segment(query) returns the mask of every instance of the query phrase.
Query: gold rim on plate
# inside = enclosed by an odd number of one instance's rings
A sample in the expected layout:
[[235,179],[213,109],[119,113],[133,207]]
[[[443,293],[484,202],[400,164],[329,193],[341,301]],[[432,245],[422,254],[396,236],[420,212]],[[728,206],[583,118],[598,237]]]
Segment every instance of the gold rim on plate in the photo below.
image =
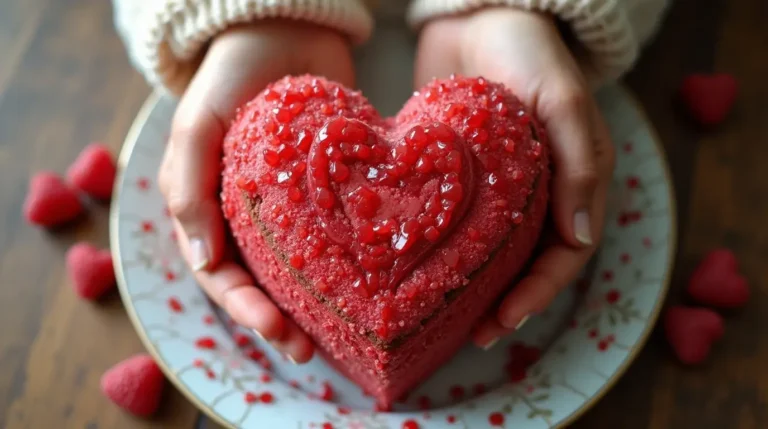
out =
[[113,191],[113,195],[109,218],[110,248],[119,292],[130,320],[144,346],[168,379],[186,398],[218,424],[229,429],[238,429],[227,421],[199,398],[177,377],[175,372],[167,366],[152,342],[147,336],[137,314],[129,293],[122,262],[120,250],[119,237],[120,192],[124,182],[126,169],[129,160],[138,141],[139,134],[161,97],[158,92],[154,90],[147,98],[140,109],[125,138],[117,163],[117,173]]
[[[124,180],[126,167],[138,140],[140,132],[160,99],[159,92],[153,92],[142,105],[126,136],[118,161],[117,172],[109,218],[110,241],[114,267],[119,291],[129,317],[142,343],[174,386],[200,410],[217,423],[229,429],[238,429],[192,392],[188,388],[167,365],[152,342],[147,336],[137,314],[128,290],[120,252],[118,224],[120,208],[119,199]],[[677,210],[672,178],[667,159],[656,130],[649,121],[645,112],[633,95],[622,84],[618,87],[632,104],[649,131],[655,151],[662,164],[665,181],[668,185],[668,208],[671,221],[669,238],[667,242],[667,257],[664,281],[661,286],[659,296],[643,330],[635,344],[614,372],[596,392],[578,408],[551,429],[563,429],[575,421],[596,405],[614,386],[629,368],[645,345],[656,324],[669,289],[677,240]]]

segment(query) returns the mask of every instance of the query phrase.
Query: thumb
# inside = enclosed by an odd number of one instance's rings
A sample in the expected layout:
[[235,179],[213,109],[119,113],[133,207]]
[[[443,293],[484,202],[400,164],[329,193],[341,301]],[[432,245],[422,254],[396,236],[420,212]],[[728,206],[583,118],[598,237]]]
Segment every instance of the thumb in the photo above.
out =
[[591,246],[594,241],[595,233],[592,229],[592,217],[591,208],[599,178],[596,159],[592,112],[594,111],[588,93],[576,87],[541,95],[537,108],[540,119],[545,123],[552,150],[554,168],[552,188],[553,196],[552,202],[554,222],[563,240],[573,246]]
[[445,78],[454,73],[465,73],[460,55],[460,50],[455,47],[460,46],[461,21],[450,17],[428,22],[420,32],[414,64],[414,88],[418,90],[435,78]]
[[307,71],[312,74],[322,76],[330,80],[335,81],[349,88],[355,88],[355,77],[354,66],[348,42],[339,35],[333,33],[321,35],[329,40],[317,40],[313,52],[310,56]]
[[189,263],[195,271],[211,268],[217,264],[223,254],[224,242],[223,218],[217,196],[219,181],[218,161],[221,157],[221,143],[224,136],[224,129],[211,110],[204,105],[192,105],[183,99],[174,117],[166,159],[165,165],[171,164],[160,173],[165,186],[165,194],[170,214],[178,220],[189,244]]
[[261,38],[232,32],[214,42],[181,100],[174,116],[167,155],[169,167],[162,172],[166,197],[171,214],[177,219],[189,243],[189,264],[196,270],[213,268],[223,256],[226,238],[224,222],[218,198],[223,139],[239,105],[251,99],[270,82],[286,74],[285,62],[277,60],[262,68],[270,48]]

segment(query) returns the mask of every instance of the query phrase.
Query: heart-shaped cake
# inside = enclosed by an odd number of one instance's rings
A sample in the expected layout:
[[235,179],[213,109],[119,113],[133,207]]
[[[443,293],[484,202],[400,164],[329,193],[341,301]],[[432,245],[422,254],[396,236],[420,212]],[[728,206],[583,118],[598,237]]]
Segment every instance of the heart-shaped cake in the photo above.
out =
[[321,78],[304,76],[282,78],[240,109],[225,139],[222,206],[242,255],[262,287],[315,341],[321,353],[337,368],[368,391],[385,408],[434,371],[463,345],[476,322],[511,284],[528,259],[538,239],[547,208],[549,150],[543,129],[506,88],[481,78],[454,77],[433,81],[410,99],[396,117],[384,120],[360,93]]

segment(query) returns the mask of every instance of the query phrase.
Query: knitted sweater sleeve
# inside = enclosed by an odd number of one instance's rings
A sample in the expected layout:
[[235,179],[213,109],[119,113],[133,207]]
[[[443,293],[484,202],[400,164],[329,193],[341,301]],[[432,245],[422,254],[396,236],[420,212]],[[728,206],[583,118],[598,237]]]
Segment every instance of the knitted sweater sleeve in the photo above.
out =
[[579,56],[579,60],[595,81],[602,82],[619,78],[633,66],[639,55],[640,49],[654,34],[670,0],[413,0],[409,8],[408,17],[409,24],[417,29],[429,20],[443,15],[463,13],[489,6],[510,6],[552,14],[560,21],[568,25],[573,40],[581,46],[573,46]]
[[132,62],[142,73],[151,85],[178,94],[184,89],[196,69],[201,53],[211,37],[231,25],[267,18],[281,18],[303,20],[335,29],[347,35],[353,43],[361,43],[369,37],[373,26],[373,21],[364,0],[113,0],[116,27],[126,46]]

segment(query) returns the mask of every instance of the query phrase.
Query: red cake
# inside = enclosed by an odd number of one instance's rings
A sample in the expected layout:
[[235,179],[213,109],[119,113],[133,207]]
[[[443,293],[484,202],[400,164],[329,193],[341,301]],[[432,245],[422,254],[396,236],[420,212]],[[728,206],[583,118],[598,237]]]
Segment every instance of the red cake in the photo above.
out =
[[411,98],[395,118],[383,119],[360,93],[320,78],[306,76],[281,79],[239,110],[224,143],[222,206],[245,262],[272,299],[314,339],[320,352],[338,369],[365,389],[385,408],[432,373],[461,347],[475,324],[509,286],[525,264],[539,236],[547,206],[549,148],[542,128],[505,87],[485,80],[459,77],[433,81]]

